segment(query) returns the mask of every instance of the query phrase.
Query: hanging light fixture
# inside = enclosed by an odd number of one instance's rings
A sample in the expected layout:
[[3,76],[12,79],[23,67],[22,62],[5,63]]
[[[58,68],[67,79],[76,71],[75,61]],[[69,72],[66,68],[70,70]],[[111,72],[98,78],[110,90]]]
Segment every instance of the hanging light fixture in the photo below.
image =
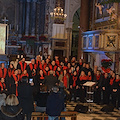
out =
[[54,11],[50,13],[52,19],[55,20],[60,20],[58,21],[64,22],[65,18],[66,20],[67,14],[64,14],[64,12],[62,8],[61,6],[60,8],[60,1],[58,0],[58,7],[54,8]]

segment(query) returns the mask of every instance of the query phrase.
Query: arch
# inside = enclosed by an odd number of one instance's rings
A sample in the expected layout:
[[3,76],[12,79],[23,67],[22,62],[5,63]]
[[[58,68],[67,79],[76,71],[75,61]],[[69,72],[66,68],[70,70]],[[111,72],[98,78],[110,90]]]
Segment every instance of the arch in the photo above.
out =
[[80,8],[80,4],[76,4],[78,5],[74,6],[73,11],[71,15],[70,20],[72,23],[74,15],[79,8]]

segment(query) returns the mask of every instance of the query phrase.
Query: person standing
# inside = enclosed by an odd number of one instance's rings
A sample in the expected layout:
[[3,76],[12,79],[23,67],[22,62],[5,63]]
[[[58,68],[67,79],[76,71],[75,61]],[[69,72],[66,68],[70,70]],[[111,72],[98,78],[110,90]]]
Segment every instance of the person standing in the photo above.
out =
[[52,89],[52,93],[48,96],[46,107],[46,112],[48,115],[48,120],[58,120],[58,116],[60,116],[61,112],[64,111],[65,108],[64,103],[64,97],[58,92],[59,90],[60,89],[56,86],[55,85]]
[[22,77],[22,81],[20,85],[19,83],[18,90],[18,98],[20,103],[20,107],[21,106],[23,110],[23,114],[25,115],[26,113],[27,120],[31,120],[31,115],[34,109],[33,102],[33,95],[32,86],[30,86],[34,84],[32,82],[31,85],[28,83],[28,81],[27,77]]

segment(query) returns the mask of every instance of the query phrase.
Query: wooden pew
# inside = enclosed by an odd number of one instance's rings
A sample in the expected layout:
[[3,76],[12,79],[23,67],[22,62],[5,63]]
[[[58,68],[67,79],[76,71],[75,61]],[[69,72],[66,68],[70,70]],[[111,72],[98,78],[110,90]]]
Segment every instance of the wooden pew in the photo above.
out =
[[[66,112],[61,112],[61,114],[58,118],[60,119],[58,120],[61,120],[62,117],[71,117],[71,120],[77,120],[77,116],[78,112],[74,112],[73,110],[73,112],[65,111]],[[46,120],[43,118],[47,118],[45,119],[47,120],[48,116],[46,113],[34,112],[32,114],[32,120],[37,120],[37,118],[41,118],[38,120]]]

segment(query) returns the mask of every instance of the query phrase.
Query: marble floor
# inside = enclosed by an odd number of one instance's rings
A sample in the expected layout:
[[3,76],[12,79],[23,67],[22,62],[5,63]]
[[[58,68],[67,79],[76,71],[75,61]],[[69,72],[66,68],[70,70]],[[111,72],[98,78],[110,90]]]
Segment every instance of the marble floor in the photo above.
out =
[[[74,109],[76,105],[76,104],[80,104],[89,106],[89,108],[91,111],[86,112],[88,113],[79,113],[77,117],[77,120],[120,120],[120,111],[116,109],[115,108],[113,112],[105,113],[107,112],[102,112],[101,109],[104,105],[98,105],[94,103],[88,103],[90,104],[86,103],[78,103],[80,102],[76,103],[72,101],[73,102],[69,102],[66,107],[67,109],[67,111],[74,111]],[[66,117],[66,120],[70,120],[69,116],[67,119]]]

